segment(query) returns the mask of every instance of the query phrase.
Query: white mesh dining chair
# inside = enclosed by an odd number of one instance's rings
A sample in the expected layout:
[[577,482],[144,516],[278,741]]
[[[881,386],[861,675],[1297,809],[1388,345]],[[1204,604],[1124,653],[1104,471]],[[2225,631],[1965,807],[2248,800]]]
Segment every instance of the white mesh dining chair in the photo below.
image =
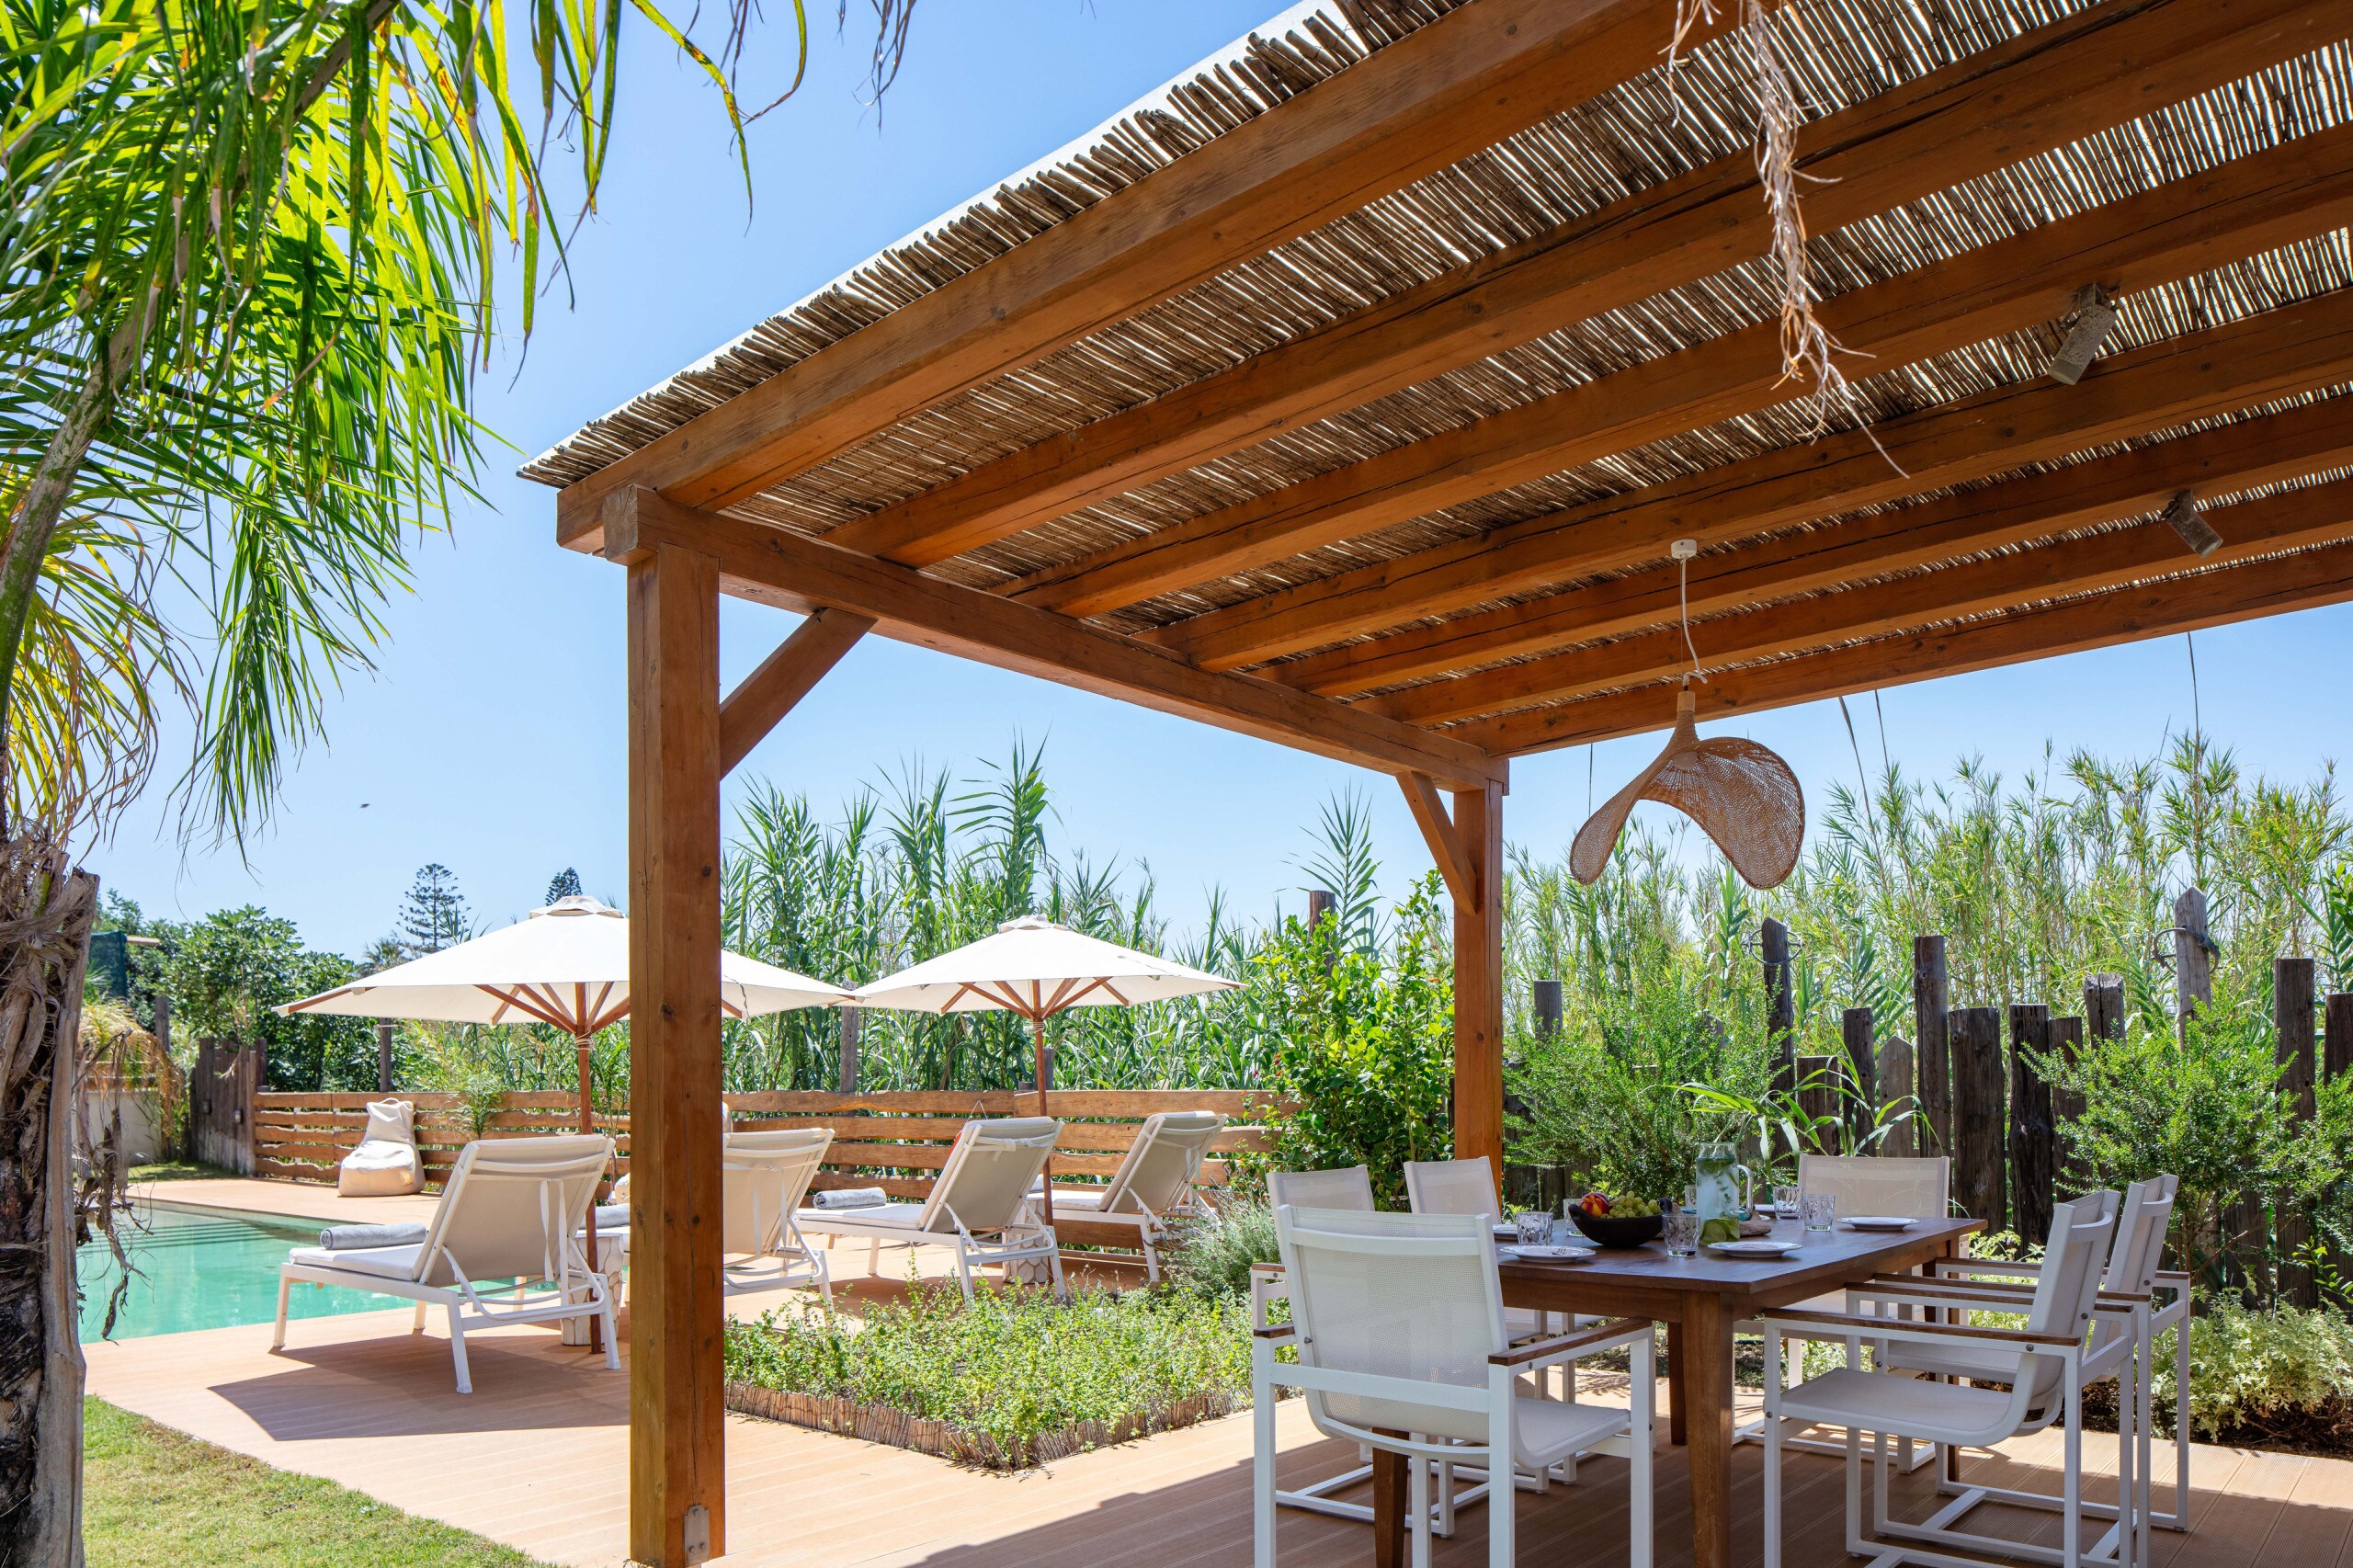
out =
[[[2075,1568],[2084,1563],[2082,1375],[2086,1336],[2097,1314],[2131,1315],[2098,1302],[2101,1274],[2116,1228],[2117,1194],[2105,1190],[2055,1206],[2044,1261],[2031,1294],[1970,1295],[1960,1286],[1889,1288],[1876,1313],[1779,1309],[1758,1314],[1769,1367],[1790,1337],[1844,1341],[1847,1365],[1785,1390],[1777,1377],[1766,1380],[1764,1568],[1781,1568],[1781,1483],[1786,1420],[1840,1426],[1847,1430],[1846,1541],[1848,1553],[1871,1559],[1875,1568],[1975,1562],[1983,1555],[2028,1559]],[[1987,1447],[2056,1425],[2063,1433],[2060,1545],[2054,1549],[1959,1530],[1950,1506],[1920,1526],[1896,1522],[1889,1511],[1890,1439],[1917,1438],[1949,1447]],[[2025,1318],[2017,1328],[1896,1317],[1890,1308],[1926,1306],[1954,1316],[1982,1312]],[[1971,1383],[1928,1381],[1893,1365],[1934,1357],[1953,1364],[1969,1357]],[[1863,1523],[1862,1435],[1874,1434],[1875,1482],[1870,1531]],[[1873,1348],[1874,1369],[1862,1369],[1861,1346]]]
[[[1268,1206],[1374,1212],[1375,1201],[1368,1166],[1358,1165],[1322,1170],[1268,1173]],[[1277,1492],[1278,1505],[1357,1522],[1371,1522],[1374,1510],[1367,1504],[1345,1500],[1337,1495],[1369,1481],[1372,1473],[1370,1450],[1360,1451],[1358,1464],[1324,1480],[1296,1489]],[[1251,1308],[1253,1330],[1265,1330],[1272,1324],[1272,1303],[1287,1299],[1285,1278],[1280,1263],[1254,1265],[1251,1273]],[[1450,1508],[1443,1522],[1442,1534],[1452,1531]]]
[[[2186,1532],[2189,1493],[2188,1276],[2161,1271],[2163,1253],[2175,1209],[2178,1177],[2162,1174],[2127,1187],[2118,1217],[2115,1238],[2101,1281],[2100,1303],[2082,1361],[2081,1373],[2086,1388],[2113,1379],[2118,1383],[2120,1439],[2132,1445],[2126,1471],[2134,1483],[2137,1540],[2130,1545],[2132,1561],[2148,1562],[2147,1532],[2151,1526]],[[2153,1508],[2154,1345],[2168,1330],[2176,1335],[2177,1400],[2174,1507],[2159,1514]],[[1948,1258],[1930,1266],[1934,1286],[2023,1297],[2032,1291],[2045,1263]],[[1948,1523],[1984,1503],[2049,1509],[2056,1505],[2046,1494],[1944,1480],[1939,1489],[1956,1498],[1937,1516]],[[1954,1355],[1914,1350],[1896,1355],[1894,1364],[1950,1375],[1958,1369]],[[2094,1517],[2117,1518],[2117,1507],[2087,1501],[2082,1509]],[[2114,1549],[2112,1538],[2095,1547],[2095,1555],[2107,1555]]]
[[[1808,1153],[1800,1156],[1797,1182],[1802,1193],[1833,1197],[1837,1216],[1843,1221],[1858,1215],[1941,1220],[1949,1213],[1949,1158],[1943,1156],[1846,1156]],[[1824,1436],[1784,1435],[1787,1446],[1803,1451],[1842,1456],[1846,1450],[1844,1440]],[[1935,1445],[1906,1442],[1898,1459],[1904,1471],[1908,1474],[1935,1459]],[[1799,1303],[1809,1310],[1844,1311],[1848,1303],[1841,1293],[1834,1292]],[[1762,1416],[1735,1428],[1734,1443],[1762,1441],[1764,1423]],[[1787,1381],[1787,1369],[1768,1362],[1768,1370]],[[1743,1324],[1738,1333],[1756,1333],[1756,1325]]]
[[[1298,1388],[1319,1432],[1398,1456],[1406,1463],[1413,1563],[1427,1568],[1433,1519],[1427,1494],[1431,1472],[1445,1462],[1543,1470],[1570,1454],[1601,1449],[1629,1460],[1630,1564],[1648,1568],[1652,1558],[1651,1472],[1654,1343],[1651,1324],[1626,1319],[1517,1348],[1506,1338],[1493,1232],[1483,1216],[1381,1213],[1282,1207],[1275,1214],[1291,1305],[1291,1324],[1258,1330],[1254,1338],[1254,1552],[1256,1568],[1275,1568],[1277,1528],[1277,1389]],[[1631,1408],[1519,1397],[1519,1378],[1531,1369],[1622,1347],[1631,1358]],[[1515,1562],[1517,1490],[1507,1490],[1488,1513],[1490,1568],[1506,1568]],[[1297,1348],[1296,1365],[1276,1358],[1286,1343]]]

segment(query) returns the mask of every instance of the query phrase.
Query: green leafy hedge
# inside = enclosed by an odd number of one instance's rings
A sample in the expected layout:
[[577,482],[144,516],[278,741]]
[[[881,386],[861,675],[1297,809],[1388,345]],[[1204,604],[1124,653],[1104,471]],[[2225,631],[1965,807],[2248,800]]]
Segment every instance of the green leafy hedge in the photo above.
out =
[[980,1290],[969,1304],[952,1289],[930,1289],[855,1317],[800,1305],[782,1306],[754,1322],[729,1322],[724,1352],[727,1378],[767,1389],[845,1399],[892,1409],[981,1435],[1006,1450],[1028,1450],[1038,1438],[1087,1424],[1116,1427],[1206,1395],[1245,1404],[1249,1398],[1250,1343],[1246,1301],[1229,1296],[1175,1290],[1120,1293],[1083,1290],[1064,1303],[1042,1290]]

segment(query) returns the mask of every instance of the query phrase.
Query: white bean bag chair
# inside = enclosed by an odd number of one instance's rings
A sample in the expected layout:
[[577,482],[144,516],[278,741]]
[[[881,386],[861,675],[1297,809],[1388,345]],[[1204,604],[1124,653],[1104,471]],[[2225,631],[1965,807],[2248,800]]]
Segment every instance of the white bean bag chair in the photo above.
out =
[[417,1194],[422,1188],[422,1173],[415,1141],[413,1103],[391,1098],[368,1105],[369,1119],[359,1145],[339,1164],[338,1194],[347,1197],[397,1196]]

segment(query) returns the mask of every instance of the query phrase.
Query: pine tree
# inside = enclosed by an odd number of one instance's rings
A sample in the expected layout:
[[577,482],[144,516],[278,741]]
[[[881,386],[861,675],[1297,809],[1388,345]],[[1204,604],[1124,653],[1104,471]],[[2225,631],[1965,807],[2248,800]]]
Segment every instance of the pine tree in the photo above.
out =
[[551,905],[566,897],[581,896],[584,892],[582,881],[575,869],[568,867],[551,881],[543,903]]
[[469,934],[470,915],[453,873],[438,863],[430,863],[418,871],[402,903],[396,922],[399,936],[413,955],[429,954],[464,940]]

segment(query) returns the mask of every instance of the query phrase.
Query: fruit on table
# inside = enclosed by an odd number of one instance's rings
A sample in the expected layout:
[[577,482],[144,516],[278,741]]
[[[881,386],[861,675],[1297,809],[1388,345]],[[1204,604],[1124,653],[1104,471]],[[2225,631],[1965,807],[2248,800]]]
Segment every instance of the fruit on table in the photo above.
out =
[[1578,1200],[1577,1209],[1586,1216],[1597,1218],[1642,1218],[1655,1217],[1660,1211],[1657,1204],[1652,1199],[1629,1197],[1614,1197],[1597,1191],[1590,1191]]

